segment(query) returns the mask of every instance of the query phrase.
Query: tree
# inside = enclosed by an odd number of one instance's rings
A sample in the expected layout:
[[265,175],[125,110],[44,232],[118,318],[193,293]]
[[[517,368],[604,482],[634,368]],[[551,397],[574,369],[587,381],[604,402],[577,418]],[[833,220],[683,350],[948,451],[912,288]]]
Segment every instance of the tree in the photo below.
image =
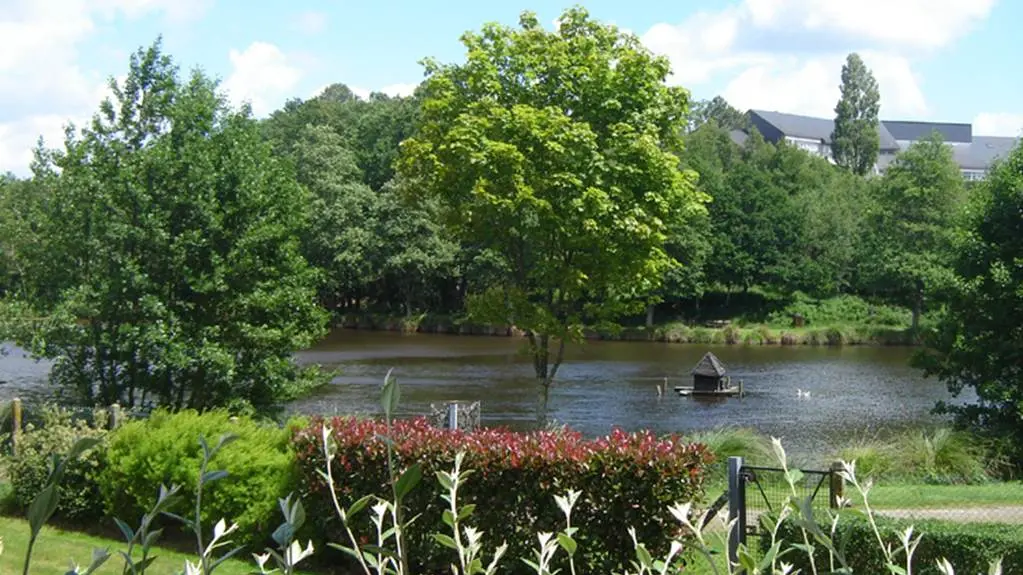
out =
[[24,300],[46,320],[42,328],[22,334],[19,342],[56,361],[51,377],[85,404],[155,404],[203,409],[224,405],[265,411],[292,397],[311,374],[295,366],[292,354],[325,334],[326,316],[315,302],[315,272],[300,255],[298,237],[305,225],[307,196],[290,171],[273,157],[248,109],[228,110],[214,83],[198,71],[182,82],[170,57],[162,54],[159,41],[131,55],[129,72],[123,83],[111,82],[114,98],[105,100],[87,129],[67,129],[63,150],[38,149],[34,178],[50,197],[39,217],[37,243],[20,256],[25,264]]
[[327,125],[306,125],[293,147],[297,179],[310,193],[310,224],[302,235],[303,253],[307,260],[323,272],[320,293],[321,304],[331,311],[352,305],[357,306],[362,298],[380,278],[382,253],[386,248],[382,239],[373,232],[374,221],[379,211],[380,197],[362,182],[363,175],[356,162],[356,156],[346,145],[342,137]]
[[534,13],[522,13],[519,30],[489,23],[480,33],[467,33],[461,38],[469,53],[465,64],[442,65],[428,60],[421,123],[417,135],[403,142],[399,170],[414,188],[441,198],[446,220],[462,241],[492,256],[502,281],[469,299],[470,314],[481,321],[515,325],[526,330],[539,386],[538,418],[545,421],[550,390],[563,359],[566,340],[581,337],[583,324],[615,321],[627,310],[642,311],[643,296],[653,292],[676,262],[664,249],[671,222],[702,210],[705,197],[694,189],[693,174],[679,169],[680,131],[686,120],[687,92],[664,85],[669,62],[648,52],[635,37],[592,20],[583,8],[564,11],[557,32],[544,31]]
[[873,284],[896,301],[913,309],[913,331],[917,330],[927,291],[941,290],[950,280],[954,237],[958,215],[964,200],[963,180],[950,148],[942,142],[940,135],[935,132],[930,137],[916,142],[900,154],[875,188],[876,197],[871,218],[871,247],[875,260]]
[[748,116],[744,113],[733,107],[721,96],[716,96],[710,100],[699,101],[694,103],[689,118],[690,131],[696,130],[701,126],[712,121],[725,130],[741,130],[748,131],[751,126]]
[[412,134],[419,109],[419,100],[415,97],[392,97],[379,93],[372,93],[368,100],[359,99],[345,84],[331,84],[320,95],[305,101],[296,99],[286,103],[283,109],[274,112],[262,125],[263,132],[278,154],[292,158],[306,128],[310,125],[327,127],[341,138],[341,144],[353,154],[360,171],[360,179],[376,192],[394,177],[394,166],[400,142]]
[[946,384],[954,398],[969,388],[976,392],[976,402],[964,405],[939,403],[938,412],[955,414],[959,423],[973,428],[1002,441],[1013,453],[1013,460],[1018,463],[1023,452],[1023,330],[1023,265],[1023,218],[1023,147],[1017,146],[1006,160],[993,167],[987,180],[973,190],[964,233],[958,238],[954,289],[947,300],[946,309],[938,325],[925,339],[926,348],[914,358],[916,366],[923,368],[926,376],[935,376]]
[[880,96],[877,82],[858,54],[850,53],[842,69],[841,80],[841,97],[835,109],[836,114],[831,146],[833,156],[837,164],[844,167],[861,176],[871,172],[879,154],[880,142],[878,128],[880,105]]

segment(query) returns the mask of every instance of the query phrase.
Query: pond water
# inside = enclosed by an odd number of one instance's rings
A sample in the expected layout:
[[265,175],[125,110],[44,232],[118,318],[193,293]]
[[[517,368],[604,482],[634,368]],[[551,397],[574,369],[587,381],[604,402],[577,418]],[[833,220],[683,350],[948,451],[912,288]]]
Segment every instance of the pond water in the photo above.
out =
[[[950,398],[943,385],[907,365],[913,349],[896,347],[710,346],[639,342],[589,342],[569,347],[551,396],[551,416],[587,435],[603,435],[616,426],[629,430],[648,428],[659,433],[692,431],[728,425],[746,426],[781,438],[789,451],[800,456],[825,454],[833,447],[909,425],[938,421],[929,411],[937,401]],[[452,400],[481,402],[483,423],[521,429],[532,424],[537,392],[530,358],[523,353],[523,340],[515,338],[337,330],[314,348],[298,353],[299,361],[343,370],[330,386],[289,406],[292,411],[327,415],[351,413],[379,414],[379,389],[388,370],[393,368],[402,386],[401,416],[430,413],[430,406]],[[709,349],[723,361],[733,380],[743,379],[747,397],[722,399],[680,398],[671,391],[659,398],[655,387],[667,377],[670,386],[691,384],[689,371]],[[16,347],[0,359],[0,398],[35,396],[49,392],[45,382],[50,364],[27,359]],[[810,391],[810,398],[797,398],[797,389]]]

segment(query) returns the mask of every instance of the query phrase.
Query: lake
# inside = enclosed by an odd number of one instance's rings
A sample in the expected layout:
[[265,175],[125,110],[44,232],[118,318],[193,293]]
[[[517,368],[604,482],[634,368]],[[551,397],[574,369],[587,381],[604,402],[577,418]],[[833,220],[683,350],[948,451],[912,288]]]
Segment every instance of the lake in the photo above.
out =
[[[551,395],[551,415],[558,421],[589,435],[606,434],[614,425],[629,430],[647,428],[659,433],[692,431],[725,425],[746,426],[782,438],[788,450],[798,455],[826,454],[831,447],[910,425],[939,421],[929,413],[935,402],[950,397],[943,385],[908,366],[911,347],[712,346],[664,343],[595,341],[569,347]],[[322,414],[379,413],[379,390],[386,372],[392,368],[402,387],[401,415],[429,414],[431,402],[439,405],[450,400],[481,402],[483,424],[523,429],[533,422],[537,390],[530,357],[522,353],[524,340],[518,338],[337,330],[314,348],[298,353],[299,361],[343,370],[333,384],[289,406],[291,411]],[[734,380],[744,380],[746,398],[713,399],[681,398],[671,392],[659,398],[655,386],[668,376],[670,387],[691,382],[689,371],[709,349],[722,360]],[[17,349],[0,359],[0,398],[44,394],[48,363],[26,359]],[[810,390],[810,398],[797,398],[797,389]]]

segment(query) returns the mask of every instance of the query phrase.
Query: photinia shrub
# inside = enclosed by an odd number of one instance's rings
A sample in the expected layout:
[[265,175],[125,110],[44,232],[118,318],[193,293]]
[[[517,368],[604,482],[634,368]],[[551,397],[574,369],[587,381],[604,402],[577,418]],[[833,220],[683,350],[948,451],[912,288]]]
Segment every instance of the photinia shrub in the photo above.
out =
[[[313,523],[308,529],[318,548],[343,539],[341,521],[334,516],[329,490],[320,472],[325,468],[322,446],[322,428],[327,425],[337,450],[332,466],[341,505],[350,505],[362,495],[390,496],[385,436],[392,439],[399,470],[419,461],[425,478],[406,500],[407,517],[419,515],[408,532],[410,556],[417,561],[416,572],[430,573],[448,571],[451,553],[431,539],[430,534],[442,528],[441,515],[445,505],[434,473],[451,469],[457,451],[466,452],[463,468],[473,472],[459,492],[462,503],[475,505],[472,522],[484,532],[488,544],[509,543],[509,556],[530,557],[535,546],[537,532],[562,530],[563,517],[553,499],[571,489],[584,492],[573,513],[573,524],[580,526],[578,556],[585,559],[584,572],[621,572],[636,555],[627,527],[635,527],[638,537],[654,554],[665,552],[680,529],[668,510],[669,504],[702,498],[704,473],[713,456],[702,444],[689,443],[676,436],[659,438],[648,432],[627,433],[618,429],[599,439],[586,439],[574,431],[515,432],[494,428],[468,432],[435,428],[424,418],[397,421],[389,431],[384,422],[348,417],[327,419],[318,418],[294,432],[293,441],[299,464],[303,497]],[[375,533],[366,515],[362,515],[357,535]],[[528,572],[524,564],[507,563],[504,568]]]

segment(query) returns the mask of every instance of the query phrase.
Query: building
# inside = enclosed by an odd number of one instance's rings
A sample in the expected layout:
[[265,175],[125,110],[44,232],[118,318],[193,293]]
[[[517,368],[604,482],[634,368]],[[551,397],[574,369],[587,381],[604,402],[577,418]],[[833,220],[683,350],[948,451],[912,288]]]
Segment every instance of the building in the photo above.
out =
[[[1011,137],[977,136],[972,133],[972,124],[910,121],[895,121],[881,120],[878,126],[880,145],[879,155],[875,169],[875,173],[883,173],[894,160],[897,153],[915,142],[928,136],[936,130],[953,150],[953,155],[964,177],[968,180],[982,180],[993,161],[1008,154],[1019,140]],[[765,140],[775,143],[783,140],[816,155],[831,159],[831,136],[834,130],[834,121],[830,119],[761,110],[748,110],[750,124],[761,133]],[[732,140],[741,144],[747,135],[740,131],[733,131]]]

